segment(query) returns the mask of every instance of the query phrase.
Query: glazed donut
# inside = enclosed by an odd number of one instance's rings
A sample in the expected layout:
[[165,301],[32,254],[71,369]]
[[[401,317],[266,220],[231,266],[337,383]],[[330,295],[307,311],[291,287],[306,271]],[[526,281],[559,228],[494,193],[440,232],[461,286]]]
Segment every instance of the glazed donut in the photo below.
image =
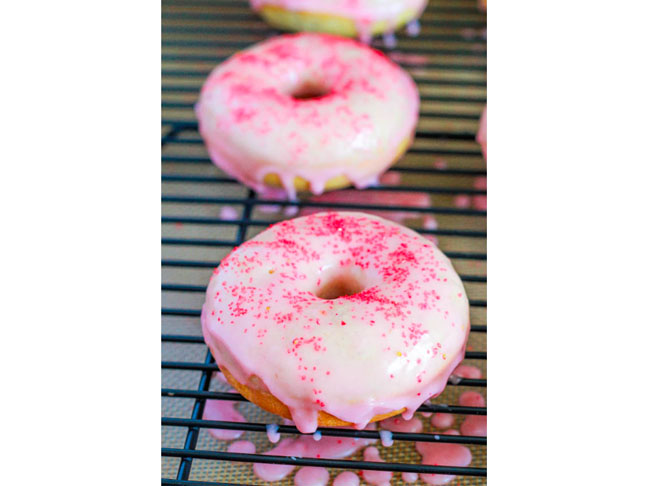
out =
[[248,399],[266,410],[294,421],[301,433],[313,433],[317,427],[350,425],[361,429],[368,423],[402,413],[407,420],[424,401],[441,394],[451,373],[463,358],[470,327],[468,301],[461,281],[448,259],[435,245],[412,230],[375,216],[352,212],[314,214],[278,223],[232,251],[214,272],[209,283],[201,316],[203,336],[219,366],[232,386]]
[[368,42],[372,35],[393,32],[404,25],[420,17],[427,4],[427,0],[251,0],[251,7],[256,11],[271,25],[280,29],[294,31],[314,31],[350,37],[358,37],[364,42]]
[[353,40],[319,34],[304,33],[276,37],[238,53],[215,69],[204,83],[196,109],[199,129],[211,158],[221,169],[257,191],[268,192],[268,187],[281,187],[294,199],[296,191],[309,191],[316,194],[353,184],[360,189],[374,183],[380,175],[405,152],[411,143],[418,118],[419,97],[416,86],[408,74],[382,54]]

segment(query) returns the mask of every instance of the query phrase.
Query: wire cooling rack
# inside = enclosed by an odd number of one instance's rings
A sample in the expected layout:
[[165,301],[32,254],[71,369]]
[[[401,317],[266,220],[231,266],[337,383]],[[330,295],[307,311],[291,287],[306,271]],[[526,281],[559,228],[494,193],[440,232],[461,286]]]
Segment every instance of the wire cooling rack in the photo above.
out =
[[[370,190],[380,196],[342,202],[321,202],[309,198],[280,207],[236,182],[210,163],[199,135],[193,109],[202,82],[213,67],[237,51],[277,33],[253,14],[245,0],[188,0],[162,2],[162,367],[162,485],[264,484],[252,474],[251,462],[266,462],[331,468],[331,477],[344,470],[394,470],[392,485],[404,484],[399,472],[457,474],[453,484],[486,484],[486,438],[446,435],[430,427],[430,418],[421,417],[425,427],[421,434],[393,433],[394,445],[388,448],[376,443],[384,463],[363,461],[361,452],[341,460],[260,455],[272,447],[266,436],[266,424],[278,421],[212,377],[218,368],[202,340],[199,317],[205,289],[213,268],[235,247],[258,233],[270,224],[286,218],[286,211],[335,208],[382,212],[383,216],[394,217],[421,233],[437,239],[439,247],[449,256],[464,282],[470,300],[472,328],[465,362],[486,371],[486,212],[469,205],[472,198],[485,196],[485,165],[474,139],[480,113],[486,101],[486,17],[476,9],[476,0],[432,0],[421,19],[420,35],[412,39],[400,31],[396,49],[384,50],[413,75],[421,95],[421,114],[415,141],[408,153],[391,169],[390,181]],[[415,441],[453,442],[468,446],[474,458],[469,467],[423,466],[414,448]],[[486,395],[486,379],[465,379],[449,384],[443,394],[418,411],[456,413],[456,427],[469,414],[486,415],[486,408],[458,406],[458,395],[472,389]],[[206,399],[237,401],[247,423],[202,420]],[[227,443],[213,439],[207,430],[220,428],[246,431],[242,438],[256,443],[257,454],[228,453]],[[357,431],[323,428],[322,435],[378,438],[377,431]],[[284,437],[299,433],[293,426],[279,426]],[[293,485],[292,476],[274,484]],[[378,38],[373,45],[382,49],[383,41]]]

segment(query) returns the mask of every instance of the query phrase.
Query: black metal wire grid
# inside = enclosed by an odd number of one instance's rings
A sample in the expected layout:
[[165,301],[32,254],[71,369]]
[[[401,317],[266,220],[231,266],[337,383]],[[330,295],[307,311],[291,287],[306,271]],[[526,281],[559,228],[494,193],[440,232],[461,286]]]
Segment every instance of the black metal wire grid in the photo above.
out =
[[[263,482],[238,471],[250,462],[329,467],[338,470],[387,470],[398,472],[457,474],[456,484],[486,484],[486,438],[448,435],[431,431],[426,422],[426,433],[393,433],[394,446],[380,449],[385,463],[363,461],[358,455],[342,460],[231,453],[204,433],[210,428],[246,431],[247,439],[260,443],[273,417],[257,410],[239,394],[226,392],[211,376],[218,368],[201,338],[199,316],[206,283],[212,270],[228,252],[286,215],[266,207],[277,202],[266,200],[213,167],[204,150],[192,109],[202,82],[214,66],[238,50],[276,34],[250,11],[246,0],[187,0],[162,3],[162,210],[163,216],[162,307],[162,435],[163,485],[247,484]],[[325,203],[307,200],[286,204],[299,212],[313,207],[378,211],[412,215],[404,223],[424,234],[433,235],[460,274],[470,299],[472,329],[465,361],[486,370],[486,212],[455,203],[455,196],[485,196],[486,192],[473,182],[486,174],[480,150],[474,139],[486,92],[485,16],[477,11],[474,0],[432,0],[421,20],[421,34],[413,39],[400,34],[395,57],[414,77],[421,93],[421,116],[413,147],[392,170],[400,176],[398,183],[371,188],[385,195],[380,204],[358,200],[357,204]],[[415,441],[467,444],[474,456],[470,467],[423,466],[411,447]],[[486,415],[486,408],[456,406],[458,393],[472,388],[485,395],[486,379],[464,379],[453,383],[432,404],[422,406],[418,412],[445,412],[459,415]],[[241,401],[246,417],[258,420],[245,423],[202,420],[206,399]],[[378,432],[322,428],[321,435],[379,439]],[[435,217],[438,227],[423,226],[422,216]],[[433,205],[409,204],[418,197],[432,198]],[[282,434],[299,434],[293,426],[279,426]],[[395,191],[401,194],[401,205],[390,200]],[[236,214],[224,216],[224,208]],[[392,484],[399,484],[400,478],[395,475]],[[383,47],[380,38],[374,44]]]

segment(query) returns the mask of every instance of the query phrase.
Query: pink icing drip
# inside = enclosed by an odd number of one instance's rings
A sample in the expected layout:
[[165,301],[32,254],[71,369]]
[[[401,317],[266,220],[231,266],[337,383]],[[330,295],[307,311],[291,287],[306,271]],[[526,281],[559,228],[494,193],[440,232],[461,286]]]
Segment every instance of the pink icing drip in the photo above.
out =
[[237,453],[253,454],[257,451],[253,442],[247,441],[236,441],[229,445],[227,450],[228,452]]
[[477,392],[473,391],[466,391],[460,395],[459,400],[459,405],[469,407],[485,407],[485,401],[482,395]]
[[417,473],[413,473],[403,472],[402,474],[402,478],[404,482],[409,483],[413,483],[417,481],[418,479],[418,475]]
[[[262,454],[277,456],[312,457],[326,459],[341,459],[349,456],[358,450],[376,441],[369,439],[356,439],[345,437],[335,437],[325,436],[319,441],[315,441],[310,435],[303,435],[296,438],[285,439],[280,442],[278,446]],[[257,476],[265,481],[278,481],[289,475],[295,467],[281,464],[268,464],[254,463],[254,472]]]
[[442,159],[436,159],[433,163],[433,165],[436,169],[443,170],[447,169],[448,165],[447,161]]
[[223,206],[220,211],[220,219],[227,220],[234,220],[238,218],[238,213],[235,208],[234,208],[230,206]]
[[[362,470],[362,475],[366,482],[375,486],[389,486],[393,473],[390,471]],[[365,461],[378,462],[385,462],[380,456],[377,447],[369,447],[364,450],[363,456]]]
[[[204,420],[239,422],[246,422],[245,417],[235,408],[236,402],[220,400],[206,400],[203,415]],[[242,431],[210,428],[208,431],[214,438],[221,440],[231,440],[239,438],[244,432]]]
[[464,194],[460,194],[454,197],[454,205],[458,208],[463,208],[461,209],[469,208],[470,206],[471,201],[469,196]]
[[406,420],[399,416],[396,416],[379,422],[380,427],[387,430],[395,432],[417,433],[422,432],[423,428],[423,424],[419,418],[415,417],[409,420]]
[[394,171],[388,171],[380,177],[380,184],[387,186],[392,186],[397,185],[401,183],[401,176],[400,172]]
[[329,473],[326,468],[316,467],[302,467],[296,474],[294,480],[295,486],[327,486],[329,479]]
[[381,430],[379,433],[382,445],[385,447],[391,447],[393,444],[393,439],[392,432],[388,430]]
[[[320,458],[333,459],[339,459],[350,456],[358,450],[376,441],[369,439],[356,439],[343,437],[323,436],[320,441],[313,440],[312,436],[300,436],[296,438],[288,438],[281,441],[279,445],[263,454],[270,455]],[[296,467],[289,465],[266,464],[254,463],[254,472],[260,478],[267,481],[276,481],[285,478]]]
[[[460,428],[462,435],[487,437],[487,417],[478,415],[468,415],[465,419]],[[462,394],[459,399],[459,404],[463,406],[476,407],[485,407],[485,400],[483,396],[477,392],[471,391],[467,391]]]
[[279,442],[280,438],[280,434],[277,430],[279,425],[275,424],[268,424],[266,427],[267,431],[267,435],[268,439],[271,443],[275,443]]
[[423,66],[427,65],[431,60],[429,56],[417,54],[407,54],[399,52],[391,52],[387,54],[394,62],[405,63],[410,65]]
[[333,486],[360,486],[360,480],[358,476],[354,472],[350,471],[344,471],[336,477],[333,482]]
[[435,413],[432,418],[431,423],[435,428],[443,430],[452,427],[455,419],[454,415],[447,413]]
[[463,378],[474,379],[478,379],[482,378],[482,374],[480,369],[474,366],[469,365],[465,365],[461,364],[453,371],[453,375],[455,375]]
[[420,34],[421,28],[420,22],[417,20],[413,20],[407,24],[406,29],[408,36],[412,37],[416,37]]
[[[470,451],[467,447],[458,444],[417,442],[416,447],[417,451],[422,455],[422,464],[429,465],[436,465],[462,467],[468,466],[472,460],[472,456]],[[431,474],[421,474],[420,477],[426,484],[435,485],[441,485],[446,484],[454,479],[455,475]],[[459,435],[458,431],[454,430],[448,430],[443,433],[447,435]]]
[[[487,195],[478,195],[473,197],[473,208],[484,211],[487,210]],[[475,180],[474,185],[475,189],[486,190],[487,188],[487,177],[479,177]]]
[[487,437],[487,416],[470,415],[469,414],[461,425],[460,430],[462,435],[471,436],[478,436]]

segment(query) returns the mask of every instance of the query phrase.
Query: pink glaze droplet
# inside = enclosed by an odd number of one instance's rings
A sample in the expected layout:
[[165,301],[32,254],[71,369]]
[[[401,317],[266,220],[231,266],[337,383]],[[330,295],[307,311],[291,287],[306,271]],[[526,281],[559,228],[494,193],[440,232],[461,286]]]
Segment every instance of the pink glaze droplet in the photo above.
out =
[[302,467],[296,474],[294,480],[295,486],[327,486],[329,479],[329,473],[327,469],[319,467]]
[[333,486],[360,486],[360,480],[358,476],[354,472],[350,471],[345,471],[338,475],[333,482]]
[[415,37],[419,35],[420,33],[421,28],[420,23],[418,19],[417,19],[410,21],[406,26],[406,31],[407,35],[411,37]]
[[404,63],[412,65],[420,66],[424,66],[431,61],[429,57],[425,55],[415,54],[409,54],[398,52],[389,52],[387,56],[395,62],[400,63]]
[[237,219],[238,215],[237,210],[230,206],[223,206],[220,211],[220,219],[226,220],[229,221]]
[[401,174],[396,171],[386,171],[380,178],[380,183],[385,186],[392,186],[400,184],[401,180]]
[[402,474],[402,478],[405,483],[413,483],[417,481],[418,479],[418,473],[404,472]]
[[473,197],[473,208],[481,211],[487,211],[487,196],[482,195],[478,195]]
[[482,395],[477,392],[473,391],[466,391],[460,395],[459,400],[459,405],[469,407],[485,407],[485,401]]
[[[436,465],[462,467],[468,466],[472,460],[472,456],[470,451],[467,447],[458,444],[417,442],[416,447],[417,451],[422,455],[422,464],[427,465]],[[421,474],[420,477],[426,484],[435,485],[441,485],[446,484],[454,479],[455,475],[431,474]],[[458,431],[452,429],[444,432],[447,435],[459,435]]]
[[482,378],[482,374],[480,369],[474,366],[466,365],[460,365],[453,371],[453,375],[455,375],[463,378],[474,379],[478,379]]
[[387,430],[395,432],[416,433],[420,433],[423,429],[423,425],[420,419],[414,416],[411,420],[406,420],[399,416],[396,416],[379,422],[380,427]]
[[476,178],[473,184],[474,188],[480,190],[487,190],[487,177],[482,176]]
[[432,418],[431,422],[432,426],[438,429],[444,430],[450,428],[454,423],[455,418],[454,415],[447,413],[436,413]]
[[389,49],[392,49],[396,47],[398,43],[397,39],[393,32],[387,32],[382,35],[384,46]]
[[256,450],[254,443],[247,441],[235,441],[229,445],[227,450],[228,452],[237,453],[254,454]]
[[271,443],[277,443],[280,439],[280,434],[278,431],[278,425],[276,424],[267,424],[266,427],[268,439]]
[[437,168],[435,169],[443,170],[447,169],[448,165],[447,161],[443,159],[436,159],[433,163],[433,167]]
[[[206,400],[203,415],[203,420],[238,422],[246,422],[245,417],[235,408],[236,402],[219,400]],[[243,431],[211,428],[207,430],[213,437],[219,440],[233,440],[238,438],[244,433]]]
[[454,204],[457,208],[461,208],[464,209],[470,207],[470,198],[468,195],[464,194],[460,194],[454,197]]
[[460,430],[462,435],[470,436],[474,436],[487,437],[487,416],[472,415],[468,415],[464,421],[461,425]]
[[[389,486],[393,473],[390,471],[363,470],[363,478],[370,484],[377,486]],[[368,447],[364,452],[363,456],[365,461],[378,462],[385,462],[380,456],[377,447]]]
[[393,439],[392,432],[388,430],[381,430],[379,433],[382,445],[385,447],[391,447],[393,444]]
[[[275,447],[262,454],[271,455],[333,459],[341,459],[349,456],[366,446],[376,441],[371,439],[358,439],[343,437],[323,436],[320,441],[315,441],[311,435],[305,435],[295,438],[288,438],[283,440]],[[288,465],[266,464],[254,463],[254,473],[261,479],[268,481],[277,481],[287,477],[296,466]]]

